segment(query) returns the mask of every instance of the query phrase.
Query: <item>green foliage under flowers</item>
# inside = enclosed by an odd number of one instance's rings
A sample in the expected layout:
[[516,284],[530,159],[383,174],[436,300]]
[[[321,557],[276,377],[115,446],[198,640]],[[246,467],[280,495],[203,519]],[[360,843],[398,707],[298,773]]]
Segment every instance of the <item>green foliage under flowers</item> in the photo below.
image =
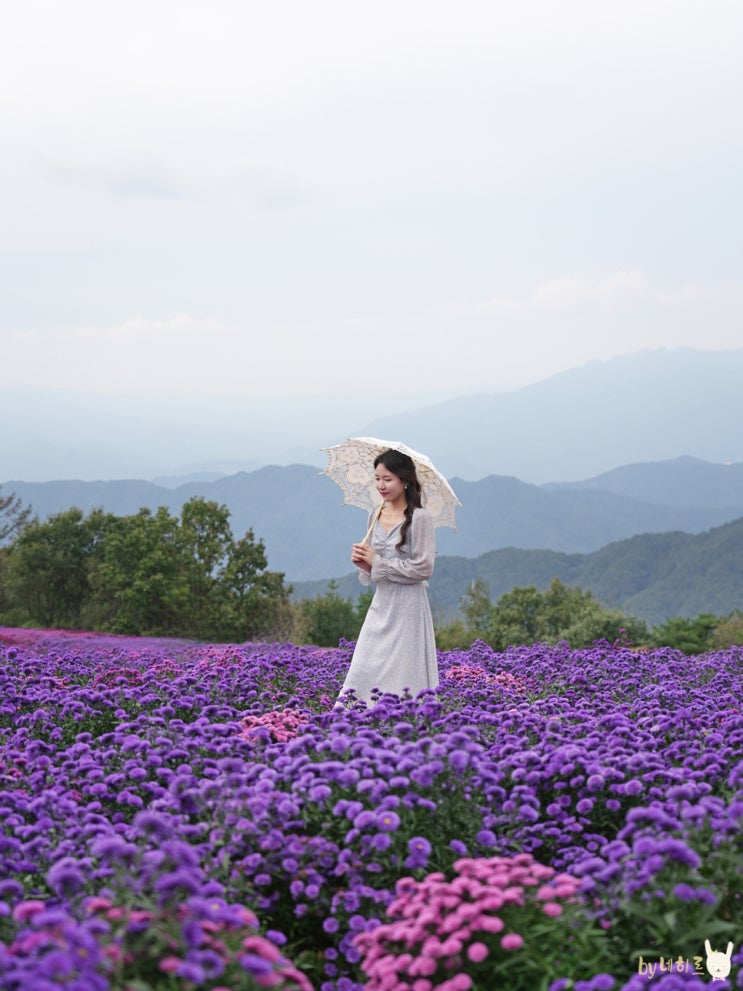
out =
[[606,921],[613,960],[616,967],[630,963],[634,966],[640,957],[657,959],[670,951],[689,960],[700,954],[704,939],[723,944],[740,937],[740,921],[743,916],[743,803],[734,803],[729,807],[718,801],[705,813],[701,807],[687,829],[669,829],[660,836],[652,825],[658,810],[638,808],[613,846],[611,865],[597,870],[593,892]]

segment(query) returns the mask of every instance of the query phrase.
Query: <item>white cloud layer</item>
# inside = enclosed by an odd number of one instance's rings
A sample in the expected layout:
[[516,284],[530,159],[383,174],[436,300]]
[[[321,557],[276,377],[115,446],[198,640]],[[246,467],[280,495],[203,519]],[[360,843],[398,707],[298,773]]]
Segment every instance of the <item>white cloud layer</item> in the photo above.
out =
[[[641,272],[618,272],[593,284],[579,278],[552,280],[521,297],[495,297],[476,305],[443,306],[400,317],[365,318],[275,325],[269,331],[186,315],[160,320],[138,317],[115,325],[58,330],[18,330],[8,335],[6,352],[16,386],[75,389],[102,394],[120,393],[278,396],[321,395],[328,391],[370,397],[378,393],[443,395],[512,389],[593,359],[604,359],[646,348],[704,347],[710,349],[740,348],[739,326],[743,310],[743,293],[736,289],[683,286],[673,290],[657,290]],[[715,328],[700,342],[699,326]],[[727,322],[724,315],[737,313],[737,319]],[[58,369],[66,369],[62,383]]]
[[6,11],[0,43],[0,356],[18,386],[126,393],[334,394],[431,396],[515,387],[565,368],[646,347],[739,348],[743,293],[740,261],[743,70],[743,5],[736,0],[606,0],[523,0],[349,4],[343,0],[110,0],[28,0]]

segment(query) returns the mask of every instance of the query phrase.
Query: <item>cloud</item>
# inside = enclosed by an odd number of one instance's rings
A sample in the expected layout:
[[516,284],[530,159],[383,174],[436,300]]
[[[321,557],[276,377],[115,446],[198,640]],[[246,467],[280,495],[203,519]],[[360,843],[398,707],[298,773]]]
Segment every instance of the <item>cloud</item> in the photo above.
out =
[[291,205],[307,200],[313,191],[310,183],[279,162],[253,160],[235,166],[230,173],[221,174],[213,171],[187,174],[163,162],[143,159],[139,161],[66,162],[44,160],[37,168],[47,178],[53,181],[86,190],[105,193],[113,197],[155,199],[207,198],[216,195],[233,195],[246,199],[259,208],[273,208]]
[[357,395],[360,403],[380,394],[450,395],[515,388],[578,365],[648,348],[738,349],[741,345],[738,329],[743,311],[743,287],[656,286],[641,272],[617,272],[593,281],[578,277],[548,280],[522,296],[496,297],[478,304],[426,308],[413,314],[276,322],[259,327],[184,314],[165,319],[138,317],[107,326],[92,325],[61,332],[30,329],[7,334],[4,350],[17,385],[77,388],[95,392],[250,396]]
[[240,195],[245,197],[258,208],[273,208],[289,206],[309,200],[312,194],[312,188],[308,182],[292,172],[281,163],[254,161],[243,165],[237,169],[230,180],[230,184]]
[[114,197],[166,199],[180,198],[189,192],[189,183],[173,168],[163,163],[144,160],[124,162],[74,163],[46,162],[39,167],[47,177],[58,182],[104,193]]
[[[654,288],[645,274],[637,271],[620,271],[591,283],[587,279],[575,278],[564,278],[549,280],[537,287],[532,295],[516,302],[515,306],[518,311],[528,313],[537,311],[550,312],[564,312],[585,307],[604,313],[611,312],[644,303],[651,303],[666,306],[686,306],[697,302],[710,301],[720,297],[720,290],[690,285],[664,290]],[[509,300],[496,300],[489,303],[497,308],[501,305],[509,306]]]
[[274,394],[346,389],[366,400],[380,389],[459,392],[517,386],[582,362],[647,347],[736,347],[742,312],[739,267],[741,129],[731,126],[743,95],[743,63],[738,52],[743,6],[736,0],[615,5],[579,0],[464,4],[277,0],[273,3],[191,0],[102,4],[97,0],[33,0],[11,6],[0,39],[0,106],[5,141],[0,163],[0,329],[35,327],[39,337],[13,337],[14,371],[28,382],[65,380],[101,389],[206,392],[209,387]]

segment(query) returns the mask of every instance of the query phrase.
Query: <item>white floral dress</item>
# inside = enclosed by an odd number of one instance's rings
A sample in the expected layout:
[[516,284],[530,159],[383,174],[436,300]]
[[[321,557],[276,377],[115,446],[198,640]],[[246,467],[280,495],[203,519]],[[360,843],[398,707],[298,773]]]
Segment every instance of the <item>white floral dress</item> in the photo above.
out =
[[435,559],[435,538],[433,520],[425,509],[419,508],[414,511],[404,546],[398,548],[402,523],[398,524],[388,533],[379,521],[375,524],[371,537],[371,545],[375,551],[371,574],[359,568],[359,579],[363,585],[376,584],[376,590],[361,631],[341,693],[354,689],[357,698],[370,702],[373,688],[400,695],[407,689],[413,696],[422,690],[436,688],[439,681],[434,629],[427,591],[427,581],[433,572]]

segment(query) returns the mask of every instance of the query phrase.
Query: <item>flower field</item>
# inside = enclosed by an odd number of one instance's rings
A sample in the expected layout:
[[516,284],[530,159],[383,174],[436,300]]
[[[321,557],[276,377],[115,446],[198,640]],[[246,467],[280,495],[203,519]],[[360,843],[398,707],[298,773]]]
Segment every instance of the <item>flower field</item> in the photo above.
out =
[[743,648],[688,658],[672,650],[638,651],[604,642],[582,651],[536,645],[496,654],[484,644],[439,655],[441,686],[412,700],[385,696],[373,707],[335,702],[352,650],[262,644],[220,645],[0,628],[0,991],[192,991],[362,991],[494,991],[499,988],[591,991],[743,987]]

